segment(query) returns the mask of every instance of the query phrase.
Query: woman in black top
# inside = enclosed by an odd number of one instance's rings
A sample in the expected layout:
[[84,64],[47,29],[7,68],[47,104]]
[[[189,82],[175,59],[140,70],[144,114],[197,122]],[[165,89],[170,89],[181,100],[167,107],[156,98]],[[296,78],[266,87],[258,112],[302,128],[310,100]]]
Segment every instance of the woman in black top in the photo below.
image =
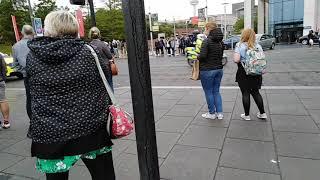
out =
[[[31,153],[33,157],[37,157],[37,169],[41,172],[46,173],[47,180],[67,180],[69,169],[81,158],[89,170],[93,180],[115,179],[111,150],[112,142],[106,130],[106,122],[108,115],[107,107],[111,103],[107,92],[100,77],[94,58],[85,42],[77,38],[78,34],[78,25],[77,21],[73,15],[64,11],[58,11],[49,13],[45,20],[45,32],[44,37],[37,38],[27,43],[30,50],[27,60],[26,70],[27,74],[26,80],[27,100],[27,104],[32,112],[28,113],[30,120],[30,125],[28,133],[28,137],[32,139]],[[109,68],[103,61],[100,55],[100,63],[107,77],[110,75]]]
[[222,98],[220,92],[220,86],[223,73],[222,56],[223,58],[223,45],[222,43],[223,35],[221,31],[217,26],[216,23],[211,22],[206,24],[206,34],[209,36],[203,41],[202,45],[199,58],[200,66],[200,77],[202,86],[205,93],[206,99],[208,106],[209,112],[201,115],[203,117],[209,119],[215,119],[217,118],[221,120],[223,119]]

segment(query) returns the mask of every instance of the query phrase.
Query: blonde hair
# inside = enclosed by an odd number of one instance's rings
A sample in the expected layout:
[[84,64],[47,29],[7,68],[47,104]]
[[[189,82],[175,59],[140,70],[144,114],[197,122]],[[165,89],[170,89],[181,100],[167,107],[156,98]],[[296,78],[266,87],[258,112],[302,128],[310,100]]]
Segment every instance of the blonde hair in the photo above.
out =
[[256,40],[256,34],[253,29],[244,29],[241,36],[240,42],[242,43],[247,42],[248,44],[248,48],[252,48],[250,49],[254,48]]
[[45,36],[56,37],[62,37],[67,36],[78,37],[79,30],[79,26],[77,21],[75,17],[70,13],[66,11],[53,11],[46,16],[44,23],[44,34]]
[[214,22],[208,22],[207,24],[206,22],[205,28],[210,31],[215,30],[217,28],[217,24]]
[[88,34],[89,39],[97,39],[101,37],[100,30],[96,27],[92,27],[89,32],[89,36]]

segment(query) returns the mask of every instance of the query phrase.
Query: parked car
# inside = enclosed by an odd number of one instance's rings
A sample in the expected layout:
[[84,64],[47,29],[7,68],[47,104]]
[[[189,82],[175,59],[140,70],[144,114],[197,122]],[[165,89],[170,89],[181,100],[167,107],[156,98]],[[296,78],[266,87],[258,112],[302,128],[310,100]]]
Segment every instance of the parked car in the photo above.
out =
[[256,37],[256,42],[261,45],[263,49],[274,49],[276,44],[276,40],[272,35],[262,34],[257,34]]
[[24,70],[23,70],[14,64],[13,59],[13,58],[6,54],[4,54],[0,52],[0,56],[4,57],[5,63],[6,61],[7,68],[7,72],[6,76],[9,77],[16,77],[20,79],[23,79],[24,77]]
[[[299,38],[299,43],[304,44],[302,45],[307,45],[308,43],[308,35],[304,36],[303,36]],[[314,44],[318,44],[319,42],[319,36],[315,36],[317,35],[313,36],[312,40],[313,39]]]
[[234,36],[225,40],[224,41],[224,46],[225,50],[231,49],[233,47],[234,49],[236,45],[239,41],[240,43],[240,36]]

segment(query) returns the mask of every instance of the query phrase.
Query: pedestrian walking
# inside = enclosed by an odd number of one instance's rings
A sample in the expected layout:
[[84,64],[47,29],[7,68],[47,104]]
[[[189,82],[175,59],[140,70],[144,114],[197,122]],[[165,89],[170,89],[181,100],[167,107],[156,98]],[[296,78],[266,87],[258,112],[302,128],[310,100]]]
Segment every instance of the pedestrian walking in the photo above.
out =
[[250,115],[250,96],[251,94],[258,107],[259,111],[256,116],[260,119],[266,119],[267,117],[266,112],[265,114],[263,99],[259,91],[262,85],[262,75],[247,75],[245,70],[242,64],[246,61],[247,55],[247,50],[249,49],[254,50],[258,48],[260,52],[263,52],[262,47],[258,44],[256,44],[256,35],[253,29],[245,29],[242,33],[240,41],[237,45],[235,49],[234,60],[238,65],[238,69],[236,75],[236,81],[238,84],[242,94],[242,100],[245,113],[241,114],[241,118],[245,120],[251,120]]
[[202,44],[199,58],[200,66],[200,78],[201,82],[205,95],[208,107],[209,112],[201,115],[203,117],[209,119],[217,119],[222,120],[223,118],[222,98],[220,92],[220,88],[221,80],[223,76],[223,68],[222,61],[224,48],[222,43],[223,35],[221,31],[214,22],[210,22],[205,25],[206,30],[206,34],[208,38],[204,40]]
[[[35,33],[33,27],[29,25],[24,25],[21,32],[23,36],[23,38],[14,45],[12,49],[13,55],[13,59],[15,66],[21,73],[22,71],[22,78],[26,76],[26,71],[25,71],[27,55],[28,55],[30,50],[29,49],[27,45],[28,42],[34,38]],[[31,110],[30,107],[32,106],[28,106],[27,113],[29,115],[31,114]],[[27,89],[26,92],[27,97],[30,93]]]
[[5,84],[7,70],[6,65],[4,58],[0,54],[0,107],[3,118],[3,123],[0,119],[0,129],[2,128],[6,129],[10,128],[9,116],[10,112],[9,109],[9,105],[6,98],[6,92],[5,94],[6,88],[6,82]]
[[[26,100],[31,102],[32,113],[30,117],[30,124],[28,132],[28,137],[32,139],[31,152],[32,157],[37,157],[36,162],[36,167],[39,172],[46,173],[46,180],[67,180],[70,168],[80,159],[84,162],[90,173],[93,180],[115,180],[115,176],[111,150],[112,142],[106,130],[107,119],[109,113],[107,107],[111,104],[108,93],[101,79],[94,57],[88,47],[86,42],[77,38],[79,30],[76,18],[70,13],[66,11],[56,11],[48,14],[45,19],[44,24],[44,36],[33,40],[28,43],[31,52],[28,54],[26,69],[27,74],[26,81],[26,88],[30,90],[30,94]],[[109,68],[99,54],[100,64],[106,76],[110,75]]]
[[313,36],[314,38],[313,30],[310,30],[308,36],[308,43],[310,47],[312,47],[314,43]]
[[160,41],[160,46],[161,56],[164,56],[164,51],[165,45],[164,38],[161,38]]
[[[100,30],[96,27],[92,27],[89,32],[89,36],[87,37],[92,40],[90,44],[98,49],[101,57],[104,61],[104,63],[109,67],[107,68],[111,69],[111,64],[114,63],[114,59],[109,48],[107,44],[100,40],[101,36]],[[107,77],[109,78],[107,79],[109,84],[113,91],[113,83],[112,74],[110,70],[110,74]]]
[[174,56],[175,56],[175,51],[176,53],[175,49],[176,51],[176,41],[173,36],[172,38],[171,36],[170,43],[171,55]]
[[171,49],[170,44],[170,40],[168,37],[166,40],[166,45],[167,55],[170,56],[171,56]]
[[160,43],[158,39],[156,39],[155,42],[156,56],[160,56]]

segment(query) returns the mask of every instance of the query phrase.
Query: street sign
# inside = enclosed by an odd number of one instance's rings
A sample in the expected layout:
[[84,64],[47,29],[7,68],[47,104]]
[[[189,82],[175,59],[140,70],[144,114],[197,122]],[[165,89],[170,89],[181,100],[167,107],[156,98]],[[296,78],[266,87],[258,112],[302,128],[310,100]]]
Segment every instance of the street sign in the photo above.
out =
[[199,20],[197,16],[193,17],[192,18],[192,23],[193,25],[197,25],[199,21]]
[[152,26],[152,31],[155,32],[159,32],[159,26]]
[[43,31],[42,22],[41,18],[34,18],[34,27],[36,35],[36,36],[40,37],[38,36],[43,36]]
[[206,21],[206,14],[205,16],[206,12],[205,14],[205,8],[200,8],[202,9],[198,9],[198,15],[199,21]]
[[152,22],[158,22],[158,14],[156,12],[155,14],[151,14],[151,18]]

